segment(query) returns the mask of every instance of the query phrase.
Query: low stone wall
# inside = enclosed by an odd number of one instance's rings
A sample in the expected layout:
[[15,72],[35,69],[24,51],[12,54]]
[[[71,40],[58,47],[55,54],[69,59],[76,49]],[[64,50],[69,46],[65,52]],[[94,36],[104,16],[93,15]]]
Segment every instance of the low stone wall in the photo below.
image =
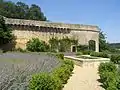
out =
[[104,58],[90,59],[86,59],[78,58],[71,56],[65,56],[65,58],[68,58],[73,60],[76,65],[83,67],[94,67],[92,68],[97,67],[101,64],[100,63],[110,62],[109,61],[111,60],[108,58]]

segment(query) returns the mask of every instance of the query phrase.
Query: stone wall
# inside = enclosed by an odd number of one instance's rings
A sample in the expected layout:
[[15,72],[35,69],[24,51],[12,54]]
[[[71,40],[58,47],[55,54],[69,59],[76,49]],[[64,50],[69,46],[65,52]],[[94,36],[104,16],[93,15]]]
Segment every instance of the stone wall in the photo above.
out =
[[49,22],[45,21],[41,21],[29,20],[19,19],[5,18],[5,20],[6,24],[19,25],[31,26],[46,27],[61,28],[73,29],[76,30],[74,29],[79,30],[87,30],[98,31],[99,29],[99,27],[97,26],[89,25],[77,24],[73,24],[59,23]]
[[18,47],[22,48],[26,48],[26,45],[27,41],[28,41],[33,38],[39,38],[39,39],[44,41],[48,43],[49,39],[53,37],[58,37],[59,39],[63,39],[62,38],[67,36],[67,37],[71,38],[78,39],[79,44],[86,45],[88,45],[89,40],[94,40],[96,43],[96,47],[97,47],[96,51],[99,51],[99,28],[96,26],[89,25],[75,24],[70,24],[56,23],[40,21],[28,20],[15,19],[5,18],[5,20],[6,24],[11,26],[13,28],[13,32],[17,39],[16,40],[17,43],[16,44],[17,49]]

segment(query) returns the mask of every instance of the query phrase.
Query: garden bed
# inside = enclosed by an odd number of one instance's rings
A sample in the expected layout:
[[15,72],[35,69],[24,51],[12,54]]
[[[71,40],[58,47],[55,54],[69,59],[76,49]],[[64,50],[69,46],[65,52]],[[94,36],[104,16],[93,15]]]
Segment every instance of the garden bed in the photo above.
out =
[[60,60],[58,60],[55,56],[51,55],[48,55],[44,53],[28,53],[10,52],[8,53],[1,53],[0,56],[0,90],[7,90],[16,89],[27,90],[25,89],[29,87],[27,87],[29,83],[28,81],[30,80],[32,74],[38,73],[45,72],[49,73],[50,72],[54,69],[60,66],[61,65]]

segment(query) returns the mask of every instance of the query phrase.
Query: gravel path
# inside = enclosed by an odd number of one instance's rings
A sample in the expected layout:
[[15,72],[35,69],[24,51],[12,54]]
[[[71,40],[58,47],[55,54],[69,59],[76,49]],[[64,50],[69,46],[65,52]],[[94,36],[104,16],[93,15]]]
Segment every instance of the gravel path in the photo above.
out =
[[95,68],[89,67],[90,68],[86,67],[82,68],[83,67],[77,66],[75,65],[73,72],[73,74],[69,80],[68,81],[68,82],[63,89],[64,90],[105,90],[99,86],[101,84],[96,80],[99,79],[99,74],[98,76],[97,71],[98,73],[97,68],[93,67]]

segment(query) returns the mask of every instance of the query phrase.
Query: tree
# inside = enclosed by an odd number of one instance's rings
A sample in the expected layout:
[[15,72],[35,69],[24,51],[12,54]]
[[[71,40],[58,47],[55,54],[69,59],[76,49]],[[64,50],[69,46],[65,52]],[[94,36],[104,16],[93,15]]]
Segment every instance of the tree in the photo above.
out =
[[109,50],[109,46],[107,42],[106,43],[106,38],[104,33],[101,31],[100,30],[99,37],[99,43],[100,51]]
[[10,1],[0,0],[0,15],[10,18],[26,19],[34,20],[38,20],[45,21],[47,20],[43,13],[44,12],[42,12],[40,7],[34,4],[32,4],[29,8],[29,6],[22,2],[20,2],[14,3]]
[[46,21],[46,17],[44,15],[41,11],[41,8],[38,6],[34,4],[33,3],[29,9],[27,16],[28,16],[28,19],[37,20]]
[[17,2],[16,5],[17,15],[16,13],[17,18],[21,17],[21,19],[22,19],[26,18],[27,20],[27,15],[29,8],[29,6],[24,3],[21,2]]
[[8,28],[8,27],[5,23],[4,19],[1,15],[0,17],[0,45],[6,44],[12,42],[12,40],[14,37],[14,35],[12,33],[12,29]]

